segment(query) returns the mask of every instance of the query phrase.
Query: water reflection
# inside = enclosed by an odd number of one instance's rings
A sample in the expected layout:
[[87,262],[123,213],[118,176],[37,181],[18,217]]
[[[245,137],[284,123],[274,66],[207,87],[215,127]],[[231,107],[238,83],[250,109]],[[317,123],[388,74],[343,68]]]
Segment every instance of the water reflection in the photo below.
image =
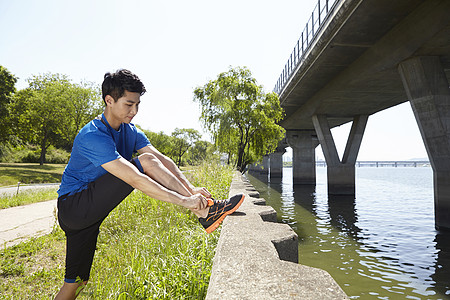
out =
[[295,203],[302,206],[304,208],[310,212],[314,212],[315,206],[315,186],[313,185],[296,185],[294,186],[287,184],[283,187],[285,187],[285,193],[289,193],[286,190],[292,191],[292,196],[294,199]]
[[431,276],[431,279],[436,283],[435,288],[439,293],[448,295],[450,299],[450,287],[449,289],[450,281],[450,232],[438,232],[434,241],[436,250],[437,256],[436,262],[434,268],[434,272]]
[[250,176],[251,182],[270,206],[277,210],[280,221],[289,224],[299,235],[299,257],[300,263],[324,269],[330,273],[352,299],[450,299],[450,234],[446,232],[439,233],[434,230],[431,172],[424,170],[404,170],[359,170],[358,181],[357,198],[344,196],[328,196],[326,190],[326,171],[318,170],[318,182],[316,186],[294,186],[288,169],[283,178],[274,180],[264,175]]
[[345,232],[355,238],[359,237],[358,233],[362,230],[356,225],[358,218],[356,211],[355,197],[346,195],[328,195],[328,209],[332,226]]

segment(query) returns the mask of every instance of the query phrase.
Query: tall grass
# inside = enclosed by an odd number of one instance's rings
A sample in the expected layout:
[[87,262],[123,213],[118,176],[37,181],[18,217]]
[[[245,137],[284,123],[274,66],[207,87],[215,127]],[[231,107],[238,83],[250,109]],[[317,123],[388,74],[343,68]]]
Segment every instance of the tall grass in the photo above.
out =
[[137,192],[131,199],[119,207],[105,223],[103,232],[99,239],[95,263],[92,272],[92,283],[86,290],[86,294],[97,299],[203,299],[206,293],[214,250],[217,242],[218,234],[206,235],[193,215],[186,213],[185,209],[148,198]]
[[[96,253],[89,283],[78,299],[203,299],[206,294],[212,263],[220,230],[208,235],[201,226],[194,215],[184,208],[152,199],[137,191],[133,193],[118,206],[107,218],[101,226]],[[34,240],[31,245],[41,245],[37,251],[21,251],[22,248],[30,248],[30,242],[0,251],[0,295],[6,299],[48,299],[55,295],[62,282],[64,260],[64,236],[61,242],[62,233],[58,226],[51,235]],[[189,172],[189,178],[194,185],[206,186],[216,198],[226,198],[233,173],[231,168],[218,166],[214,164],[206,164]]]

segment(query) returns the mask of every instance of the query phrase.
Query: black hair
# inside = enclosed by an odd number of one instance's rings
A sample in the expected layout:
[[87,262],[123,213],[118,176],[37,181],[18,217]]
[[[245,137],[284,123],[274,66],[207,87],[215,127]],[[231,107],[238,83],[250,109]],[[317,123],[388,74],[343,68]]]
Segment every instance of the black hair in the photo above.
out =
[[102,97],[105,102],[106,95],[109,95],[113,97],[114,101],[116,101],[124,95],[125,91],[134,92],[138,93],[142,96],[146,91],[145,87],[138,77],[130,71],[125,69],[120,69],[113,73],[107,72],[104,76],[104,80],[102,84]]

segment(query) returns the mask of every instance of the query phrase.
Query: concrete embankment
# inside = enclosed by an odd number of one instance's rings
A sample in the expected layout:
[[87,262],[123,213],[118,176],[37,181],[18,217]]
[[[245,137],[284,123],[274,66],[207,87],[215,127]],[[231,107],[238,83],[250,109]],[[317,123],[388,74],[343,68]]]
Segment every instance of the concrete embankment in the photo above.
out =
[[277,219],[275,210],[271,207],[265,205],[265,200],[260,198],[258,192],[237,172],[231,184],[230,196],[239,193],[246,193],[246,198],[240,208],[233,214],[225,218],[213,263],[212,273],[206,299],[313,299],[349,299],[336,282],[326,271],[298,264],[298,238],[295,232],[286,224],[276,223]]

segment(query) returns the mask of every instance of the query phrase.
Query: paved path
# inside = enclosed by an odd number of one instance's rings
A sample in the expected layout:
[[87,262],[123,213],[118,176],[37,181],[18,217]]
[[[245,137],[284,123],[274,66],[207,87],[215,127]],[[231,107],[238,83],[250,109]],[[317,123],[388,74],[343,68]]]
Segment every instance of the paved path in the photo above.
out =
[[55,218],[56,208],[56,199],[48,201],[21,206],[4,209],[0,209],[0,248],[8,247],[17,244],[30,238],[47,234],[51,232],[56,220]]

